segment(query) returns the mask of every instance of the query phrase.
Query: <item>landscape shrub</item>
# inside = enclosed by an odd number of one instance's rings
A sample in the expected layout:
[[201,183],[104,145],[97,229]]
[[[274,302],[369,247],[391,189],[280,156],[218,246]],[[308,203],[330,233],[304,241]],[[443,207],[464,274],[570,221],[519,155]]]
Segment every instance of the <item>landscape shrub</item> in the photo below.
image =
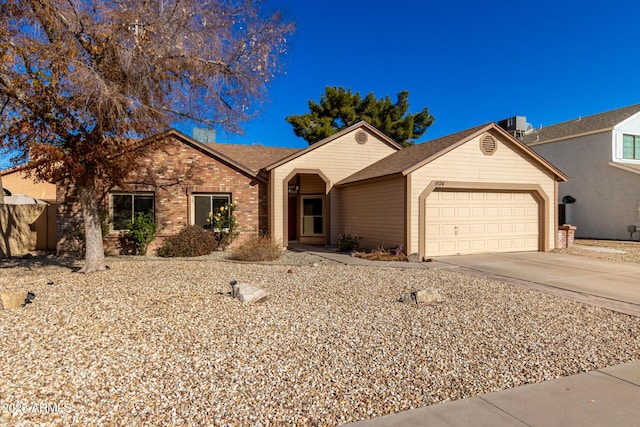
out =
[[360,241],[363,237],[355,236],[347,233],[345,234],[340,234],[338,238],[338,250],[341,252],[351,252],[359,250]]
[[143,213],[141,212],[136,215],[132,221],[128,221],[127,226],[127,236],[135,243],[138,252],[142,255],[146,255],[148,244],[155,239],[157,230],[157,225],[151,212]]
[[158,250],[158,255],[162,257],[192,257],[206,255],[215,251],[218,245],[216,238],[212,233],[197,225],[191,225],[185,227],[176,235],[168,237],[164,240],[162,245]]
[[279,245],[267,236],[251,236],[251,237],[234,249],[230,258],[234,260],[255,262],[260,261],[272,261],[277,259],[281,256],[282,250]]
[[213,212],[209,212],[209,223],[205,228],[212,232],[217,242],[216,249],[226,250],[230,244],[234,241],[238,234],[237,229],[237,223],[234,212],[236,208],[236,204],[226,204]]

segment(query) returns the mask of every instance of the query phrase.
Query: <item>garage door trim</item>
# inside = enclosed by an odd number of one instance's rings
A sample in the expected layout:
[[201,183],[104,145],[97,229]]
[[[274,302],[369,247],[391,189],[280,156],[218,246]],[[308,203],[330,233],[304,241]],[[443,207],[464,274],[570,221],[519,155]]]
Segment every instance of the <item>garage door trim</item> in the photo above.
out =
[[539,184],[497,183],[451,181],[433,180],[428,184],[419,197],[419,252],[422,259],[426,254],[426,236],[425,232],[426,202],[427,197],[434,191],[490,191],[530,193],[538,203],[539,209],[538,213],[539,227],[539,251],[548,252],[550,247],[549,236],[549,223],[548,219],[549,207],[549,197]]

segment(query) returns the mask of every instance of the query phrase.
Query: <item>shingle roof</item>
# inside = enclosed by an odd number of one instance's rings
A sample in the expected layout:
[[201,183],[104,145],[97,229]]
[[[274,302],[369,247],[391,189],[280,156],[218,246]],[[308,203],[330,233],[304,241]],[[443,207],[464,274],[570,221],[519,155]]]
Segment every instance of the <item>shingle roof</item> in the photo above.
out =
[[212,149],[223,154],[239,163],[244,165],[257,172],[264,167],[301,150],[297,148],[285,148],[254,145],[226,144],[213,143],[207,145]]
[[489,123],[430,141],[408,147],[392,154],[346,178],[337,184],[344,184],[385,176],[402,173],[407,170],[411,169],[418,164],[422,164],[427,162],[434,156],[443,154],[457,144],[462,142],[487,127],[492,125]]
[[610,130],[616,125],[632,116],[640,111],[640,104],[636,104],[602,113],[571,120],[537,129],[525,135],[522,140],[526,145],[531,144],[565,139],[577,135],[596,133],[604,131]]
[[278,160],[288,156],[300,150],[301,149],[290,148],[268,147],[256,145],[225,144],[209,143],[200,142],[175,129],[169,129],[168,131],[155,135],[151,138],[156,139],[160,139],[173,136],[194,147],[238,169],[251,176],[258,177],[260,169]]

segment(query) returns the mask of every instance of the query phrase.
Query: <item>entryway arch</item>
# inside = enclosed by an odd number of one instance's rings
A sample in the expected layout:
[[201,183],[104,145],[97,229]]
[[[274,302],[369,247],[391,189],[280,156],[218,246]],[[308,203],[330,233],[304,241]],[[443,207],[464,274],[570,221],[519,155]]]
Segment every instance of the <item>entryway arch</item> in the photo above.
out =
[[328,244],[330,237],[330,203],[328,195],[331,185],[330,181],[322,171],[315,169],[294,169],[283,179],[283,245],[286,247],[290,241],[297,241],[310,244]]

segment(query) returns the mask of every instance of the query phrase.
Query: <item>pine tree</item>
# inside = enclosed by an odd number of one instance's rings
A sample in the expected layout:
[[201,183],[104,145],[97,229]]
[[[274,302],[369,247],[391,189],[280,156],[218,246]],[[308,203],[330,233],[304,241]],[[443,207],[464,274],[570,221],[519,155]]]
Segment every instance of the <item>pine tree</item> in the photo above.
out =
[[395,105],[388,96],[378,100],[372,92],[363,99],[358,92],[354,93],[349,89],[327,86],[319,104],[311,100],[308,102],[310,112],[303,115],[294,115],[286,117],[286,121],[292,125],[296,135],[305,139],[310,145],[327,137],[362,120],[366,121],[399,143],[405,146],[413,144],[417,138],[423,135],[434,121],[434,117],[430,114],[426,106],[421,112],[414,114],[409,114],[408,91],[402,91],[398,93]]

